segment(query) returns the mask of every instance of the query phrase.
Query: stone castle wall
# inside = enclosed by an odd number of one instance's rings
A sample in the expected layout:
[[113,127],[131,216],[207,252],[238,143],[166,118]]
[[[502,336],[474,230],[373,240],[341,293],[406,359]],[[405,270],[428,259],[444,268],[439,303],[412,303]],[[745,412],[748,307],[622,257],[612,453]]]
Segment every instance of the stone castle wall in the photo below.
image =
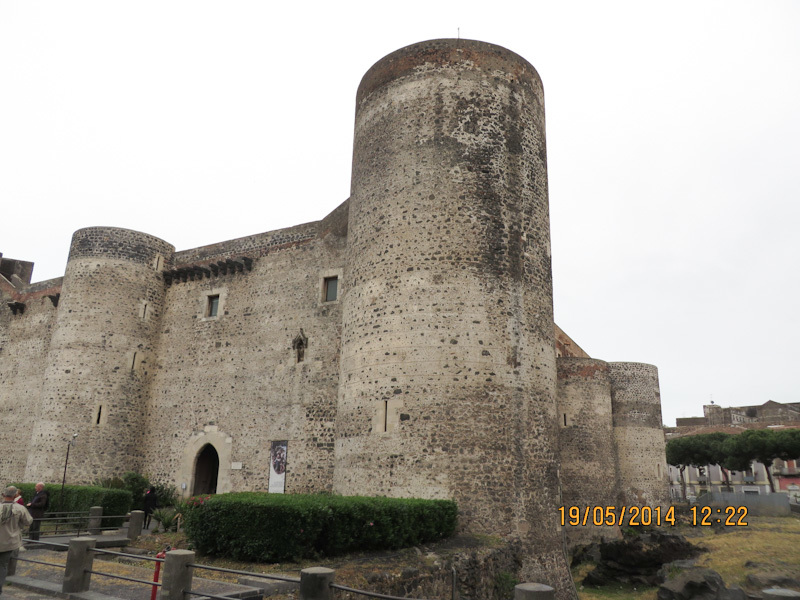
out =
[[[47,366],[47,358],[57,311],[54,302],[58,301],[56,296],[60,291],[60,280],[51,280],[46,286],[19,297],[10,286],[0,286],[0,295],[3,301],[0,307],[0,425],[4,446],[0,456],[0,471],[7,481],[23,479],[30,445],[31,432],[41,413],[42,376]],[[25,307],[23,312],[13,313],[6,304],[14,301],[22,301]]]
[[[254,251],[252,269],[185,282],[174,282],[167,290],[167,307],[163,316],[156,370],[149,389],[143,450],[148,472],[161,479],[173,479],[191,489],[193,461],[202,446],[211,442],[220,456],[218,492],[268,488],[270,441],[288,441],[287,492],[308,492],[330,490],[333,477],[333,454],[341,320],[341,302],[323,302],[322,289],[324,277],[341,276],[345,238],[329,232],[325,237],[306,237],[303,244],[273,245],[269,255],[259,258]],[[220,296],[219,313],[215,318],[204,315],[208,295]],[[302,331],[309,342],[300,363],[292,341]],[[235,247],[236,255],[246,248]],[[285,238],[277,231],[273,238]]]

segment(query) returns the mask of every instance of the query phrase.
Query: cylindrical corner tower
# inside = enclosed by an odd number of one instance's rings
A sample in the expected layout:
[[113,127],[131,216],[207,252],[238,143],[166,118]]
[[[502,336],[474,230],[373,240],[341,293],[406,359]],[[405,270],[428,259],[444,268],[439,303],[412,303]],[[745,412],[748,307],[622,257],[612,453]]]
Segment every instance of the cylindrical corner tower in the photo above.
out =
[[357,98],[347,263],[343,279],[343,322],[334,489],[339,493],[456,499],[462,530],[523,537],[535,549],[526,560],[521,576],[558,587],[561,598],[575,597],[557,524],[558,480],[554,342],[543,89],[538,74],[528,62],[504,48],[482,42],[450,39],[419,43],[394,52],[375,64],[362,79]]
[[669,503],[665,449],[665,441],[662,423],[658,371],[655,366],[641,363],[617,362],[609,363],[611,386],[614,435],[618,464],[618,503],[622,505],[634,505],[663,506]]
[[125,229],[94,227],[77,231],[73,237],[43,383],[41,418],[33,430],[26,472],[27,481],[59,481],[64,467],[66,444],[76,432],[78,436],[70,452],[68,480],[73,483],[88,483],[98,478],[140,469],[138,461],[142,454],[141,441],[147,374],[153,367],[152,347],[164,303],[164,285],[159,271],[172,259],[174,247],[153,236]]
[[[562,502],[566,511],[571,507],[597,507],[612,506],[616,504],[617,464],[613,439],[611,392],[608,364],[604,361],[588,358],[559,357],[557,361],[557,373],[559,440],[561,471]],[[617,538],[620,534],[618,526],[594,525],[594,513],[588,525],[566,525],[566,537],[570,547],[591,542],[596,540]],[[599,521],[605,521],[605,515]]]

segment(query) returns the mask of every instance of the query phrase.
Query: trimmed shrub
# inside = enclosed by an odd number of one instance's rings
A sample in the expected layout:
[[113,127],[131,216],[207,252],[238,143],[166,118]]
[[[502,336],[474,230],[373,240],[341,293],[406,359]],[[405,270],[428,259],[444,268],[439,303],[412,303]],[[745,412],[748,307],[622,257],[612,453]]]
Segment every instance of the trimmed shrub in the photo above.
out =
[[182,508],[186,533],[201,554],[228,556],[236,560],[271,562],[309,557],[330,556],[352,551],[394,549],[437,540],[450,536],[456,530],[457,508],[453,501],[444,500],[350,497],[322,495],[292,495],[245,492],[245,493],[193,497]]
[[151,486],[155,488],[159,507],[169,507],[176,506],[179,502],[179,496],[177,488],[173,485],[155,482],[151,482],[147,476],[131,471],[124,474],[122,478],[118,477],[113,477],[96,480],[93,485],[101,487],[119,489],[126,489],[131,492],[133,500],[131,510],[144,510],[144,503],[145,493]]
[[[131,494],[128,490],[89,486],[65,485],[62,498],[60,484],[47,484],[46,489],[49,493],[49,504],[48,513],[57,512],[83,512],[87,513],[92,506],[102,506],[104,515],[118,517],[114,519],[103,519],[102,526],[107,527],[121,526],[124,522],[124,516],[131,510],[132,498]],[[21,490],[26,504],[31,501],[35,493],[35,483],[18,483],[14,485]]]

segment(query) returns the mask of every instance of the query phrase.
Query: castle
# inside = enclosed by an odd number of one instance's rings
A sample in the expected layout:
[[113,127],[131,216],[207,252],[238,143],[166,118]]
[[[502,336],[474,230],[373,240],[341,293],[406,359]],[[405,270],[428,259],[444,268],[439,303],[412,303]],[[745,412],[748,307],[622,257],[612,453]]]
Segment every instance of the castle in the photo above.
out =
[[[32,263],[0,258],[0,412],[5,442],[0,464],[4,480],[61,481],[67,440],[79,433],[70,457],[68,481],[82,484],[132,469],[178,486],[184,494],[277,488],[288,493],[315,492],[456,499],[463,530],[518,537],[532,548],[519,576],[556,586],[560,598],[574,598],[557,511],[559,506],[656,505],[669,501],[657,371],[652,365],[593,360],[553,322],[543,87],[531,64],[504,48],[477,41],[445,39],[419,43],[387,55],[366,73],[357,92],[351,197],[320,221],[178,252],[168,242],[128,229],[93,227],[75,232],[64,277],[31,284]],[[572,541],[600,533],[592,526],[571,530]],[[281,461],[269,460],[277,447]]]

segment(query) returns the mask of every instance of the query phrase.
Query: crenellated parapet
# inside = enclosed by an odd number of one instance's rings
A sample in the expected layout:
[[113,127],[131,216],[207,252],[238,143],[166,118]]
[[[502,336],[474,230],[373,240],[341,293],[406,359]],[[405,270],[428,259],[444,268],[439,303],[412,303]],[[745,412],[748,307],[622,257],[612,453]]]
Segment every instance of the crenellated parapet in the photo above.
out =
[[227,258],[223,260],[181,266],[163,272],[164,281],[168,286],[174,283],[217,278],[221,275],[249,272],[253,270],[253,259],[245,256],[234,258]]

